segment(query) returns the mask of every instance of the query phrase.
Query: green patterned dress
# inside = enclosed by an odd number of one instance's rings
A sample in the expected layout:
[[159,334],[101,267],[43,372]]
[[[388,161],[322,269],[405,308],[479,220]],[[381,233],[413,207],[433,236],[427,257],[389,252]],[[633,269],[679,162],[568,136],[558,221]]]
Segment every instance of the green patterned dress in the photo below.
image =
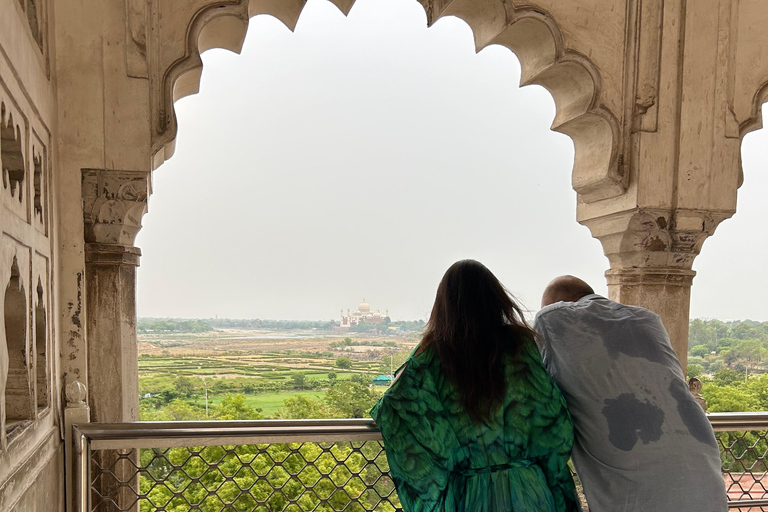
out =
[[381,430],[392,475],[404,512],[570,512],[579,510],[574,484],[567,466],[573,442],[572,424],[564,399],[544,368],[534,342],[529,342],[516,361],[508,360],[506,367],[507,394],[503,405],[493,416],[488,425],[475,425],[462,409],[455,389],[442,374],[439,359],[431,348],[410,357],[393,384],[370,412]]

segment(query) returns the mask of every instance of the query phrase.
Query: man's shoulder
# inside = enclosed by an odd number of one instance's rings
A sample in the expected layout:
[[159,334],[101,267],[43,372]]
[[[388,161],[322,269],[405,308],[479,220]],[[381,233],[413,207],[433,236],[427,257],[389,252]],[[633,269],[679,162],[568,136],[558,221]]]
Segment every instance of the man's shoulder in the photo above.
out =
[[586,309],[592,302],[599,301],[610,304],[617,304],[597,294],[591,294],[582,298],[575,302],[563,301],[557,302],[544,307],[535,316],[534,323],[546,317],[553,317],[563,315],[568,315],[574,312]]

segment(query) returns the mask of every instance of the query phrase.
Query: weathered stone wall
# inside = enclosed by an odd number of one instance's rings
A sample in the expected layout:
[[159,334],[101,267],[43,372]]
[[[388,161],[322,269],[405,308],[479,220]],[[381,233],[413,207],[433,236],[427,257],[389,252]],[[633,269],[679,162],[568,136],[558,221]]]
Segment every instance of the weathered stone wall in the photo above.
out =
[[0,158],[2,169],[2,182],[0,189],[0,280],[3,317],[0,323],[0,510],[47,511],[63,510],[63,449],[60,422],[60,395],[58,325],[56,286],[55,142],[53,136],[56,119],[56,105],[51,70],[49,1],[1,0],[0,5]]

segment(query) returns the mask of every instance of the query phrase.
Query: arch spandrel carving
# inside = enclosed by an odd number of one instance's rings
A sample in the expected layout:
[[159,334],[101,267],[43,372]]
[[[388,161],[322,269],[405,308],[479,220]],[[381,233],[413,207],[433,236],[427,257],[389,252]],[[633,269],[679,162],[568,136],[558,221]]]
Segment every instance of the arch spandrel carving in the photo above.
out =
[[[621,112],[614,111],[603,101],[602,80],[597,66],[585,54],[579,53],[546,10],[528,3],[520,8],[508,0],[420,0],[430,24],[443,16],[456,16],[466,21],[473,31],[477,50],[491,44],[500,44],[518,54],[523,70],[523,84],[540,84],[549,90],[555,100],[557,112],[552,128],[570,136],[574,140],[576,158],[572,182],[582,201],[590,202],[621,195],[627,190],[628,177],[620,159],[621,137]],[[155,124],[153,139],[154,169],[172,156],[177,128],[173,102],[181,97],[198,92],[202,68],[200,53],[215,46],[240,52],[250,16],[270,13],[293,30],[306,0],[232,0],[213,4],[199,0],[186,3],[189,15],[185,18],[180,8],[164,3],[160,5],[161,21],[154,33],[155,45],[160,47],[157,63],[159,88],[153,90],[153,117]],[[351,9],[354,0],[334,0],[334,4],[345,14]],[[621,29],[617,43],[623,45],[624,34]],[[622,97],[622,90],[611,91],[614,97]],[[609,83],[623,83],[612,76]],[[614,54],[624,55],[612,49]]]

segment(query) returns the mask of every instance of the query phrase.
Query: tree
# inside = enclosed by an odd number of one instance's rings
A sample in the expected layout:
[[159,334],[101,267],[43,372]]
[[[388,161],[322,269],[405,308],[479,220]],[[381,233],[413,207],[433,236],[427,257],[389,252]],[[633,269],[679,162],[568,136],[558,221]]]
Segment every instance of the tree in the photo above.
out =
[[194,406],[181,399],[175,399],[169,403],[160,411],[152,410],[148,408],[142,407],[140,413],[140,419],[143,421],[193,421],[205,419],[205,413],[204,409]]
[[718,386],[727,386],[735,382],[740,381],[744,378],[742,373],[728,368],[722,368],[714,374],[713,383]]
[[332,381],[336,381],[337,377],[337,374],[334,372],[329,372],[327,376],[328,380],[334,382]]
[[304,389],[307,384],[307,379],[305,374],[296,372],[292,374],[291,378],[292,380],[292,386],[296,389]]
[[174,381],[174,387],[180,396],[189,397],[194,393],[195,389],[192,379],[189,378],[182,375],[179,375]]
[[227,394],[222,401],[220,406],[215,409],[213,415],[216,420],[249,420],[264,419],[261,413],[261,409],[251,407],[245,404],[245,394]]
[[710,349],[707,345],[696,345],[691,348],[691,355],[701,357],[705,357],[710,354],[711,350]]
[[333,385],[326,391],[325,398],[326,403],[340,413],[341,417],[352,418],[361,418],[366,417],[368,413],[378,399],[377,394],[370,388],[366,385],[350,381],[341,381]]
[[298,395],[284,400],[285,407],[278,409],[276,416],[280,419],[316,419],[337,417],[341,414],[335,412],[327,403],[320,399],[312,399],[302,395]]
[[736,386],[718,386],[713,383],[706,383],[703,387],[702,394],[707,401],[708,412],[739,412],[758,411],[760,406],[759,401],[755,395],[749,391]]
[[352,361],[349,359],[345,357],[339,357],[336,361],[336,365],[338,368],[345,369],[351,369],[352,367]]
[[381,365],[380,363],[379,373],[384,374],[391,374],[401,366],[403,365],[410,355],[411,351],[409,350],[403,350],[387,355],[381,357]]
[[687,376],[690,380],[690,378],[698,378],[703,374],[704,370],[702,366],[697,364],[687,364]]

